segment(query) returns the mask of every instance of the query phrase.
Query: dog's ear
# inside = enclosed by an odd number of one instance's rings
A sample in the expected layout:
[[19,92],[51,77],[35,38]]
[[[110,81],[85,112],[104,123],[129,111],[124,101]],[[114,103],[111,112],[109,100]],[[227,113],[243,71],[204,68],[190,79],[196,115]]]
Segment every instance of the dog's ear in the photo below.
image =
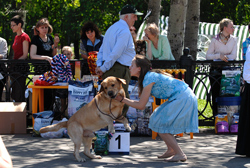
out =
[[116,78],[118,81],[125,85],[126,84],[126,80],[121,78]]
[[100,88],[99,92],[100,94],[103,90],[104,92],[103,82],[101,84],[101,88]]
[[99,91],[99,93],[103,92],[104,90],[103,86],[102,85]]

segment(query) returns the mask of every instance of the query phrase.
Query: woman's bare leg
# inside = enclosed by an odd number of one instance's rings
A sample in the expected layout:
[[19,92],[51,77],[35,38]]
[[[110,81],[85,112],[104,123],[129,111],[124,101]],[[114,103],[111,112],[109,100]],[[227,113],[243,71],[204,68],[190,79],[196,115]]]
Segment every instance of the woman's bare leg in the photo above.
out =
[[167,151],[163,154],[157,157],[160,158],[167,158],[173,156],[175,153],[173,149],[172,150],[171,146],[168,145],[167,142],[166,138],[164,136],[162,137],[161,135],[163,134],[159,134],[163,141],[164,141],[167,146]]
[[159,133],[160,136],[164,141],[167,145],[171,149],[174,151],[174,156],[168,159],[164,159],[167,161],[173,162],[180,161],[186,161],[187,158],[183,151],[182,151],[175,138],[172,134],[164,133]]

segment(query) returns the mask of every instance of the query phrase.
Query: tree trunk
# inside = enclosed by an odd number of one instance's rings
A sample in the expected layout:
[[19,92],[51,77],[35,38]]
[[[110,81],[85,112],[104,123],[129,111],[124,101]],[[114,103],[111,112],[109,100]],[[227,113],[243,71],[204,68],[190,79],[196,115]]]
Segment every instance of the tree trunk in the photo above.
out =
[[80,58],[79,53],[79,39],[76,39],[74,42],[74,49],[75,59],[79,59]]
[[184,28],[184,24],[186,17],[187,4],[188,0],[171,0],[170,5],[170,9],[168,33],[168,37],[172,51],[173,55],[177,61],[180,57],[183,53],[182,53],[184,41],[184,34],[185,30]]
[[161,4],[161,0],[149,0],[148,5],[148,10],[151,10],[151,13],[147,22],[148,23],[155,23],[157,26],[159,21],[160,16]]
[[190,49],[190,54],[196,61],[197,49],[198,33],[200,17],[200,0],[189,0],[188,3],[186,20],[185,37],[184,45]]

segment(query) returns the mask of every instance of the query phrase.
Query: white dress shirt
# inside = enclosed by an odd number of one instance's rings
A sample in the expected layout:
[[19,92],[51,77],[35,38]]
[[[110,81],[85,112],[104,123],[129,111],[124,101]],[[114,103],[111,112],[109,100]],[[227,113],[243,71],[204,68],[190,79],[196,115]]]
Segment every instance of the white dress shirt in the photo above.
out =
[[116,61],[123,65],[128,66],[130,66],[135,55],[136,55],[135,50],[133,39],[128,25],[124,20],[121,19],[115,23],[111,26],[109,28],[106,33],[104,37],[103,43],[98,53],[97,58],[97,63],[96,61],[97,66],[99,66],[103,73],[107,71],[113,66]]

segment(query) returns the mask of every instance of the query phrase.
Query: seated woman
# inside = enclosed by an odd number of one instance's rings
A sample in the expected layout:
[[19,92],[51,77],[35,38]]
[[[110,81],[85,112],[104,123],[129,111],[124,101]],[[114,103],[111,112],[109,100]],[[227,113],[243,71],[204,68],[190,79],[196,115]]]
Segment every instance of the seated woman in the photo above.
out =
[[237,39],[234,35],[233,37],[234,29],[233,21],[229,19],[225,18],[221,20],[219,24],[220,28],[220,32],[212,39],[209,47],[206,54],[206,59],[209,60],[215,60],[217,59],[223,61],[228,62],[228,59],[233,60],[235,60],[237,55]]
[[171,51],[171,48],[167,37],[163,35],[159,35],[159,30],[158,26],[154,23],[152,23],[148,25],[144,31],[145,32],[145,36],[143,38],[147,43],[147,50],[146,55],[150,60],[154,59],[161,60],[175,60]]
[[80,45],[80,53],[83,59],[87,59],[88,57],[88,53],[92,51],[99,51],[99,50],[101,46],[103,41],[103,37],[100,32],[97,26],[92,22],[89,22],[85,23],[81,30]]
[[[217,35],[212,39],[209,47],[206,54],[206,59],[209,60],[218,60],[226,62],[228,62],[228,60],[235,60],[237,55],[237,39],[234,35],[233,37],[234,29],[233,21],[227,18],[225,18],[220,21],[219,25],[220,31],[218,35]],[[219,65],[211,65],[210,72],[210,78],[209,76],[210,81],[212,96],[212,106],[214,117],[218,112],[216,98],[219,97],[220,90],[220,86],[222,74],[222,67]]]

